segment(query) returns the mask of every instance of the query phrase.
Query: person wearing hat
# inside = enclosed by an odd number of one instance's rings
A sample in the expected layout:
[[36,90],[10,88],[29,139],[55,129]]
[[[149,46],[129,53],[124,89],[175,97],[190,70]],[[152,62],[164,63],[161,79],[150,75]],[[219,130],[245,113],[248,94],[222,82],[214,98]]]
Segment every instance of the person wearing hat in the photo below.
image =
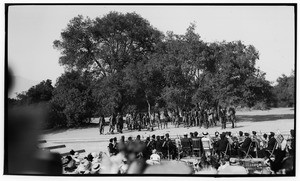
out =
[[[226,139],[226,137],[224,133],[223,133],[220,135],[220,138],[216,144],[216,152],[219,155],[219,157],[224,157],[226,154],[228,154],[228,152],[225,153],[228,144],[229,144],[228,140]],[[225,153],[225,155],[220,153]]]
[[69,155],[64,158],[62,162],[63,162],[64,172],[66,174],[74,172],[77,167],[76,168],[76,163],[74,159]]
[[268,141],[267,148],[266,148],[264,153],[266,154],[263,156],[268,157],[270,156],[270,152],[272,152],[275,147],[277,142],[274,136],[275,136],[275,133],[274,132],[270,132],[269,138]]
[[156,149],[155,148],[152,152],[152,155],[150,156],[150,160],[154,166],[154,164],[160,164],[161,157],[160,159],[160,157],[157,153]]
[[77,168],[74,173],[77,174],[90,174],[91,168],[91,162],[86,159],[82,160],[81,162]]
[[122,162],[119,168],[119,173],[121,174],[125,174],[127,171],[129,167],[128,163],[126,158],[124,158],[123,157]]
[[249,133],[244,133],[245,137],[245,139],[243,143],[242,143],[240,148],[238,150],[238,154],[241,159],[244,154],[245,151],[246,153],[251,145],[252,141],[250,137]]
[[202,133],[203,137],[201,139],[203,149],[205,157],[206,156],[207,156],[211,154],[212,146],[212,141],[208,133],[209,132],[204,132]]
[[244,133],[241,131],[239,131],[239,133],[238,140],[240,145],[244,142],[245,138]]
[[259,135],[258,137],[256,131],[252,131],[252,140],[256,145],[255,144],[255,149],[257,149],[257,151],[258,151],[260,147],[259,146],[261,141],[259,137]]
[[75,160],[76,165],[79,165],[80,161],[79,157],[79,153],[78,152],[75,152],[74,156],[73,154],[73,160]]
[[191,154],[192,148],[192,143],[191,139],[188,138],[188,133],[185,132],[183,136],[180,141],[181,141],[182,149],[182,150],[185,155],[185,156],[189,156]]
[[100,163],[96,162],[92,164],[91,170],[90,174],[97,175],[101,174],[100,173],[100,170],[101,166],[100,168]]

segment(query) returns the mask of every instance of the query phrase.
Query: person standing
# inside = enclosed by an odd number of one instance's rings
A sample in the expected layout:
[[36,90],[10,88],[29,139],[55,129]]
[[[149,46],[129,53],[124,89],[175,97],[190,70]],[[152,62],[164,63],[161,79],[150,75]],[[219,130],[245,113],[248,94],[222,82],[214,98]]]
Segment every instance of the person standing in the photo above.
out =
[[226,109],[223,109],[221,106],[219,109],[219,117],[221,121],[222,127],[221,126],[222,129],[226,129]]
[[209,125],[208,115],[208,111],[206,108],[203,112],[203,116],[204,122],[206,126],[206,129],[208,129]]
[[235,113],[235,109],[232,107],[230,107],[228,111],[229,113],[229,118],[232,124],[232,128],[233,128],[236,126],[234,125],[236,121]]
[[99,119],[99,129],[100,135],[103,134],[104,131],[105,121],[104,115],[102,114]]
[[119,112],[116,119],[117,123],[117,131],[120,133],[122,133],[123,125],[123,118],[121,114]]
[[160,126],[162,130],[161,120],[160,119],[159,113],[155,113],[155,122],[157,123],[158,127],[159,130],[160,128]]
[[113,113],[110,117],[110,127],[109,131],[112,135],[115,129],[116,119],[116,118],[114,114]]

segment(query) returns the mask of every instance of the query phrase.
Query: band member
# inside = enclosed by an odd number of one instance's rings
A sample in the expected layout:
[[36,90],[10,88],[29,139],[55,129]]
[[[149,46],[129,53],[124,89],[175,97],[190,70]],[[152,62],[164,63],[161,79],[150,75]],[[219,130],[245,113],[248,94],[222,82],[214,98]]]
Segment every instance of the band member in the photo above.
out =
[[123,126],[124,122],[123,124],[123,118],[121,114],[119,112],[116,118],[117,124],[116,122],[117,126],[117,131],[120,133],[122,133]]
[[113,133],[115,129],[116,122],[116,118],[114,114],[112,114],[109,120],[110,120],[110,125],[109,132],[113,134]]
[[219,109],[219,116],[222,126],[221,128],[224,129],[226,129],[226,109],[223,109],[221,106]]
[[103,134],[104,131],[105,121],[104,115],[102,114],[99,119],[99,131],[100,135]]
[[158,127],[158,129],[162,129],[161,121],[160,118],[159,113],[155,113],[155,122],[157,123]]
[[206,129],[208,129],[209,125],[208,115],[208,111],[206,108],[203,112],[203,116],[204,122],[206,126]]
[[235,113],[235,109],[232,107],[230,107],[228,111],[229,115],[229,120],[230,120],[232,124],[232,128],[234,128],[234,125],[236,121]]

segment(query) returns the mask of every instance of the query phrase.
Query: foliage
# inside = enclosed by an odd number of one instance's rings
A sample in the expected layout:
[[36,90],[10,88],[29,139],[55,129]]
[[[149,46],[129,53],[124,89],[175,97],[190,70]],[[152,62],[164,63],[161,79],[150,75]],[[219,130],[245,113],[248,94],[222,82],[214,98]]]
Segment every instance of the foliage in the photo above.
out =
[[[61,38],[53,42],[54,47],[62,53],[58,63],[65,67],[65,73],[59,77],[54,88],[49,86],[49,82],[45,82],[24,93],[18,95],[18,100],[34,102],[48,101],[49,112],[48,127],[67,127],[80,126],[89,118],[103,114],[107,116],[119,112],[124,113],[136,111],[154,111],[164,108],[180,111],[184,109],[189,109],[199,105],[203,107],[214,106],[235,106],[265,108],[271,106],[274,101],[274,94],[278,94],[278,101],[293,104],[294,89],[293,78],[282,77],[278,79],[278,85],[273,90],[269,81],[265,80],[265,74],[254,66],[259,59],[259,52],[251,45],[246,45],[240,41],[226,42],[214,42],[210,43],[202,41],[200,35],[195,32],[197,26],[192,22],[183,35],[175,34],[170,31],[165,35],[155,28],[151,26],[149,22],[136,13],[125,13],[111,12],[104,16],[93,19],[77,16],[71,20],[61,34]],[[289,91],[290,95],[284,95],[284,91]],[[14,104],[13,100],[9,101]]]
[[276,96],[277,105],[281,107],[290,107],[294,106],[295,102],[295,79],[294,70],[290,76],[283,75],[277,79],[277,85],[275,86],[273,91]]

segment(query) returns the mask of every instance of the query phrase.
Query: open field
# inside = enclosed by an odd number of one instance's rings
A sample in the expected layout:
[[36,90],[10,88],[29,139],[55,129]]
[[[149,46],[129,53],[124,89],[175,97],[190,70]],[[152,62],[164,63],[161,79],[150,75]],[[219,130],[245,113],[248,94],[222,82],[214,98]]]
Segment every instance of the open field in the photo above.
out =
[[[206,131],[210,134],[214,134],[215,130],[216,131],[222,132],[220,123],[218,126],[206,129],[197,127],[187,128],[179,127],[181,128],[174,128],[174,126],[169,123],[169,128],[162,130],[156,130],[152,132],[144,130],[140,131],[127,131],[125,125],[125,129],[122,134],[113,134],[99,135],[99,131],[98,127],[75,129],[69,129],[62,131],[56,131],[52,133],[45,134],[40,138],[47,140],[47,144],[51,144],[56,145],[61,144],[65,144],[67,148],[61,148],[53,150],[61,153],[69,151],[72,149],[77,150],[84,149],[88,152],[92,152],[107,151],[108,141],[110,138],[115,137],[120,138],[123,134],[126,140],[130,136],[141,135],[142,139],[153,134],[158,135],[169,133],[172,137],[176,137],[177,135],[181,135],[185,132],[192,132],[196,131],[201,132]],[[248,132],[255,130],[259,133],[261,132],[263,133],[272,131],[276,133],[279,129],[282,134],[289,134],[290,129],[294,129],[294,108],[275,108],[270,110],[264,111],[250,111],[238,112],[236,113],[238,121],[236,128],[232,129],[230,123],[227,123],[227,129],[224,131],[231,131],[233,134],[239,131]],[[108,131],[108,126],[106,126],[104,132],[107,133]]]

